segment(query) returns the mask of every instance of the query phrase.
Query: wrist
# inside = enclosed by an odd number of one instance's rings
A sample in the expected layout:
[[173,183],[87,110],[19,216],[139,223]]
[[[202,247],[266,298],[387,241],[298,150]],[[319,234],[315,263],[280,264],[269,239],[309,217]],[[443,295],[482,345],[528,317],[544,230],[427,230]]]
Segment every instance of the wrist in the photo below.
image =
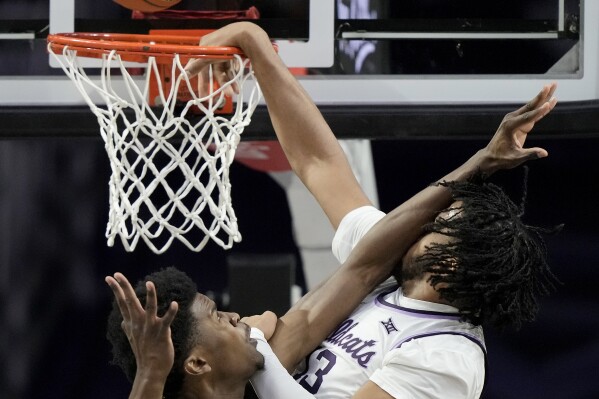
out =
[[272,44],[266,32],[258,26],[249,22],[241,22],[240,25],[241,29],[239,30],[237,40],[239,44],[238,45],[242,50],[246,56],[252,60],[257,54],[265,49],[272,49]]
[[488,150],[485,148],[478,151],[463,164],[458,168],[442,178],[440,181],[465,181],[471,178],[475,173],[481,172],[484,176],[488,176],[495,172],[498,168],[496,163],[493,157]]
[[255,24],[248,22],[235,22],[202,37],[200,44],[204,46],[230,46],[240,48],[246,56],[250,57],[251,53],[257,51],[260,42],[266,39],[267,42],[270,43],[268,36],[264,30]]
[[158,399],[163,397],[165,382],[166,384],[166,378],[168,374],[164,375],[160,375],[154,371],[150,372],[138,369],[135,376],[129,399]]
[[135,380],[146,383],[149,381],[154,382],[152,381],[157,381],[163,384],[166,380],[171,370],[163,367],[142,367],[137,368],[135,376]]
[[493,154],[487,147],[484,148],[479,150],[472,158],[477,170],[481,172],[486,176],[490,176],[501,168],[497,158]]

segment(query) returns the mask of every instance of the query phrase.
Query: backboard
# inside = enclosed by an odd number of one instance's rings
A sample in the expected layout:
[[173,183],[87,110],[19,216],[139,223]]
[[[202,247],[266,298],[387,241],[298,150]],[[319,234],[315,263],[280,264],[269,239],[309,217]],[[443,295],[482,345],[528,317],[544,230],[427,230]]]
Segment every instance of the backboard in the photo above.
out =
[[[291,67],[305,68],[306,74],[298,77],[318,105],[331,107],[376,106],[381,108],[410,106],[416,104],[511,104],[525,101],[548,81],[558,81],[560,103],[599,100],[599,25],[587,22],[589,16],[599,15],[599,2],[570,0],[482,2],[460,0],[447,4],[430,0],[396,2],[389,0],[194,1],[188,0],[188,7],[258,7],[262,13],[257,21],[278,43],[282,59]],[[79,94],[60,70],[48,65],[44,39],[48,32],[144,30],[161,22],[132,21],[130,12],[109,1],[85,3],[68,0],[50,0],[47,11],[37,10],[38,15],[19,6],[2,5],[3,14],[15,19],[6,22],[0,49],[10,62],[0,66],[0,106],[78,106],[84,104]],[[184,28],[218,28],[230,20],[177,22]],[[29,21],[25,15],[35,15]],[[161,26],[174,27],[163,22]]]
[[[287,28],[290,32],[285,34],[283,28],[274,24],[272,29],[277,32],[275,37],[284,37],[289,35],[291,40],[278,40],[279,52],[286,64],[291,67],[326,67],[333,64],[333,47],[334,5],[332,1],[303,0],[288,2],[292,5],[287,7],[281,4],[273,10],[282,14],[276,18],[300,19],[295,30]],[[50,8],[49,27],[50,33],[75,32],[75,0],[50,0]],[[198,21],[198,27],[208,26],[217,28],[220,24],[211,25],[216,21]],[[177,23],[167,26],[175,28],[181,25],[181,20]],[[293,32],[300,32],[297,38],[293,38]],[[296,16],[293,7],[298,8]],[[51,61],[52,66],[59,67]],[[114,3],[112,7],[119,7]],[[193,3],[186,6],[192,7]],[[143,29],[142,24],[139,29]]]

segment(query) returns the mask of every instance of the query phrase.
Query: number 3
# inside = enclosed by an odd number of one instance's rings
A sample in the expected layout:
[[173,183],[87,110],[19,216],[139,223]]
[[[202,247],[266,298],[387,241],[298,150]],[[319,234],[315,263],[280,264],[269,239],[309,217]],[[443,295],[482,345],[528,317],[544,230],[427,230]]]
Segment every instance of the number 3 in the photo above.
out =
[[306,375],[310,368],[308,364],[306,368],[306,372],[295,378],[298,379],[298,383],[305,389],[312,394],[316,394],[318,391],[323,381],[323,377],[328,374],[336,362],[336,356],[331,352],[327,349],[319,353],[316,358],[319,362],[319,364],[323,363],[323,357],[327,364],[321,367],[314,372],[316,379],[313,384],[307,382],[308,375]]

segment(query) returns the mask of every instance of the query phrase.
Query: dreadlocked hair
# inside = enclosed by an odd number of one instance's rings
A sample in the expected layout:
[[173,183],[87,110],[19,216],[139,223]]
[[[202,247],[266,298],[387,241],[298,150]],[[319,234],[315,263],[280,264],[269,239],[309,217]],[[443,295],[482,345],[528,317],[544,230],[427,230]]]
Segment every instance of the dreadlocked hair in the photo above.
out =
[[[160,317],[164,315],[172,301],[176,301],[178,305],[178,311],[171,325],[171,337],[174,347],[174,364],[165,384],[163,397],[167,399],[176,398],[180,395],[183,381],[183,363],[186,356],[194,342],[193,328],[195,321],[191,314],[190,309],[197,293],[197,286],[186,274],[173,267],[168,267],[145,277],[143,281],[138,282],[135,289],[136,294],[141,303],[145,307],[146,295],[146,281],[152,281],[156,287],[157,305],[157,313]],[[136,360],[128,339],[121,327],[123,319],[116,301],[113,301],[113,307],[108,319],[107,338],[112,345],[113,358],[112,363],[120,367],[124,372],[129,380],[133,381],[136,371]]]
[[467,182],[441,182],[436,184],[450,188],[454,200],[462,204],[451,209],[456,213],[446,218],[438,218],[424,227],[425,232],[436,232],[452,238],[446,244],[434,243],[427,247],[427,252],[416,261],[421,271],[432,273],[429,282],[438,292],[441,298],[448,301],[459,309],[464,318],[476,324],[490,324],[501,329],[508,327],[519,329],[523,322],[533,321],[538,311],[538,296],[545,295],[554,290],[559,281],[549,269],[543,234],[559,232],[563,225],[548,229],[526,225],[522,221],[527,190],[528,169],[525,168],[521,206],[515,205],[502,189],[491,183],[483,182],[483,175],[479,173]]

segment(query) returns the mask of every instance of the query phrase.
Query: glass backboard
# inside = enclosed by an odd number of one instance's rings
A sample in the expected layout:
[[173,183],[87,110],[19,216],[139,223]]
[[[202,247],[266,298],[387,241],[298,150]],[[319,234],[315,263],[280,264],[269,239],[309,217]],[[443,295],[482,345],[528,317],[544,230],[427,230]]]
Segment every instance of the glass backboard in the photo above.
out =
[[[495,2],[460,1],[440,2],[431,0],[398,2],[389,0],[281,0],[277,1],[230,2],[245,6],[253,4],[262,10],[258,21],[278,43],[282,59],[291,67],[304,68],[304,74],[298,77],[317,104],[329,106],[377,105],[391,107],[415,104],[463,104],[520,103],[528,99],[546,82],[558,81],[560,102],[595,100],[599,98],[599,27],[591,17],[599,14],[599,1],[539,0]],[[50,0],[48,8],[2,5],[0,9],[10,18],[4,21],[0,46],[4,60],[0,69],[0,106],[60,106],[83,105],[83,100],[61,70],[49,66],[44,37],[50,32],[144,29],[144,22],[132,21],[130,12],[111,2],[77,2],[73,0]],[[187,21],[183,27],[216,27],[229,21]]]

